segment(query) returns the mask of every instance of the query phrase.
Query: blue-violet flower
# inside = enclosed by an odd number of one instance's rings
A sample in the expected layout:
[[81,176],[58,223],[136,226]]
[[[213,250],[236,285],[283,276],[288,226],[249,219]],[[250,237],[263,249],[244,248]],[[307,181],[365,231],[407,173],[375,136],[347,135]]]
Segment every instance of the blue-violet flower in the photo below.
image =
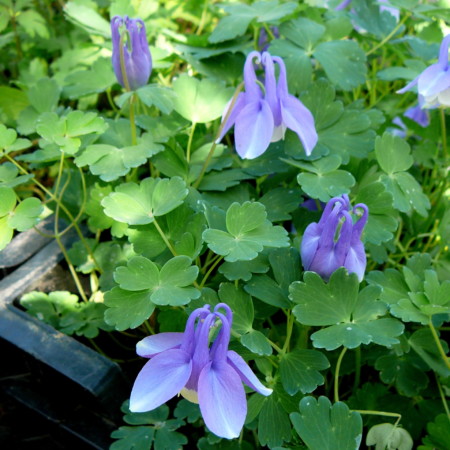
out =
[[[188,319],[184,333],[162,333],[145,338],[137,344],[137,353],[141,356],[150,358],[136,378],[130,397],[130,410],[134,412],[144,412],[156,408],[179,393],[192,402],[198,403],[205,423],[210,430],[218,436],[230,439],[239,436],[246,417],[247,406],[244,388],[242,382],[261,394],[266,396],[271,394],[272,390],[264,387],[240,355],[228,349],[232,322],[232,313],[227,304],[219,303],[211,313],[209,305],[194,310]],[[219,325],[221,327],[210,348],[209,337],[211,328]],[[221,309],[227,313],[222,314]]]
[[[113,46],[112,59],[113,68],[117,79],[121,85],[127,89],[133,90],[146,85],[152,70],[152,60],[146,36],[146,31],[144,23],[141,19],[130,19],[127,15],[123,18],[119,16],[114,16],[111,21],[112,41]],[[127,86],[123,76],[120,57],[121,49],[121,42],[123,42],[122,50],[123,52],[123,61],[125,69],[127,81],[129,86]],[[128,36],[127,43],[121,36],[120,27],[125,26],[123,33],[127,32]]]
[[[301,257],[305,271],[314,271],[327,280],[335,270],[341,267],[345,267],[349,273],[356,273],[360,282],[363,278],[366,266],[366,256],[363,244],[361,240],[361,235],[368,218],[368,207],[364,204],[360,203],[351,208],[349,199],[347,195],[332,198],[327,204],[319,222],[309,224],[304,233],[301,245]],[[362,215],[354,224],[350,212],[356,213],[362,209]]]
[[[235,136],[236,150],[240,157],[248,159],[256,158],[265,152],[271,142],[275,142],[283,138],[287,127],[296,132],[303,145],[307,156],[311,153],[317,142],[318,138],[312,114],[299,99],[288,93],[285,64],[280,57],[272,56],[267,52],[260,53],[254,50],[247,57],[244,67],[244,83],[245,91],[240,93],[218,139],[219,142],[231,127],[235,126]],[[257,80],[253,65],[254,61],[263,65],[265,71],[264,94],[260,85]],[[279,65],[279,77],[277,82],[273,63]],[[224,117],[227,113],[230,105],[226,105]]]
[[450,41],[450,33],[442,41],[440,49],[438,62],[428,67],[418,76],[403,88],[397,91],[397,93],[403,93],[409,90],[416,85],[419,96],[419,103],[423,103],[422,108],[433,108],[441,105],[446,106],[450,106],[450,76],[448,52]]

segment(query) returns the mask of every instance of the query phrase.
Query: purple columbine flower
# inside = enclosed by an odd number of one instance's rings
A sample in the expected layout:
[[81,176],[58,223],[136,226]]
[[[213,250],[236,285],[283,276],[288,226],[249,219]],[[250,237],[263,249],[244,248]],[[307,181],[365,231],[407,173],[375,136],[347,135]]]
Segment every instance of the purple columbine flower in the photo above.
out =
[[[147,84],[152,68],[152,60],[146,36],[146,31],[144,23],[141,19],[130,19],[127,15],[123,18],[119,16],[114,16],[111,21],[112,41],[113,46],[112,59],[113,68],[117,79],[121,85],[127,89],[134,90]],[[123,42],[123,56],[126,75],[129,87],[127,86],[122,73],[120,58],[120,51],[121,33],[119,27],[125,26],[128,37],[127,42]]]
[[[363,244],[361,240],[361,235],[368,218],[368,208],[364,203],[357,204],[352,210],[347,194],[340,197],[332,198],[327,204],[319,222],[309,224],[304,233],[301,246],[301,257],[305,271],[314,271],[327,280],[336,269],[344,267],[351,273],[356,273],[360,282],[363,278],[366,266],[366,256]],[[350,212],[357,213],[360,209],[362,212],[361,216],[354,224]]]
[[450,76],[448,52],[450,41],[450,33],[442,41],[440,49],[438,62],[428,67],[418,76],[403,88],[397,91],[397,93],[403,93],[409,90],[413,87],[417,85],[419,100],[423,102],[422,108],[433,108],[441,105],[446,106],[450,106]]
[[[429,115],[426,110],[421,108],[420,104],[409,108],[402,116],[409,118],[418,124],[423,128],[427,127],[430,123],[429,119]],[[407,127],[403,121],[402,118],[397,116],[392,120],[393,124],[397,125],[400,129],[389,129],[390,132],[395,135],[400,137],[405,138],[406,136]]]
[[[195,310],[189,316],[184,333],[162,333],[145,338],[137,344],[137,353],[150,359],[137,376],[130,396],[130,410],[134,412],[144,412],[156,408],[179,393],[192,402],[198,403],[206,425],[216,435],[229,439],[238,437],[243,426],[247,412],[247,406],[244,388],[242,382],[261,394],[267,396],[273,391],[263,386],[247,364],[236,352],[228,350],[232,321],[232,313],[227,304],[219,303],[211,313],[209,305]],[[210,348],[209,337],[211,328],[219,325],[221,327]],[[220,309],[225,310],[225,314],[220,313]]]
[[[285,64],[280,57],[272,56],[267,52],[260,53],[253,50],[247,57],[244,67],[244,83],[245,91],[239,95],[218,140],[219,142],[234,124],[235,128],[235,135],[236,151],[242,158],[253,159],[264,153],[270,144],[284,138],[286,127],[296,132],[304,147],[307,155],[311,153],[317,142],[318,138],[312,114],[303,104],[300,100],[288,93]],[[258,83],[253,65],[254,60],[263,66],[265,71],[264,87],[265,94]],[[278,82],[275,75],[274,62],[280,68]],[[226,105],[224,117],[230,106]]]
[[[260,28],[260,33],[258,39],[258,48],[259,48],[261,52],[267,51],[268,48],[270,43],[269,41],[269,37],[268,33],[264,27]],[[269,28],[273,35],[276,39],[280,38],[280,35],[279,30],[277,26],[270,26]]]

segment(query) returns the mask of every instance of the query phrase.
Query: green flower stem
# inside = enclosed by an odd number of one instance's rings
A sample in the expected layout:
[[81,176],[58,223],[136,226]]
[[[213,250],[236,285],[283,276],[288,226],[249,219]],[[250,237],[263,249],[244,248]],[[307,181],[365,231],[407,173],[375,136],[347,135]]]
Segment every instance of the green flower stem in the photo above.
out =
[[[83,212],[84,208],[84,203],[78,214],[75,219],[72,214],[56,195],[55,195],[37,180],[34,177],[30,179],[34,183],[47,195],[55,202],[68,217],[71,223],[64,231],[59,234],[61,236],[67,232],[73,227],[74,227],[79,238],[88,253],[98,268],[98,265],[91,249],[87,243],[77,222],[81,216]],[[29,172],[19,164],[12,158],[6,153],[5,157],[19,169],[19,171],[26,175],[29,175]],[[86,189],[84,177],[82,176],[82,183],[84,198],[86,197]],[[54,238],[53,234],[47,236]]]
[[55,194],[58,195],[59,202],[56,203],[55,214],[54,229],[55,239],[60,249],[63,254],[68,266],[78,291],[83,301],[87,302],[88,300],[87,296],[81,283],[77,273],[72,263],[64,245],[61,240],[61,237],[59,233],[59,214],[61,202],[62,197],[70,181],[69,176],[66,181],[66,182],[58,194],[59,189],[61,181],[64,164],[64,152],[61,152],[60,164],[59,165],[58,173],[55,185]]
[[361,347],[357,347],[355,350],[355,376],[353,389],[354,393],[358,388],[360,383],[361,369]]
[[442,148],[444,161],[446,164],[448,159],[447,144],[447,138],[446,127],[445,112],[444,108],[440,108],[439,110],[440,114],[441,134],[442,144]]
[[293,314],[289,310],[287,318],[286,333],[286,339],[282,349],[282,353],[283,355],[288,351],[293,329],[295,318]]
[[429,325],[430,329],[437,346],[439,352],[444,362],[448,369],[450,369],[450,361],[445,352],[443,348],[436,330],[433,324],[432,325],[432,321],[430,318]]
[[196,126],[196,122],[193,122],[191,128],[188,141],[186,153],[186,158],[188,163],[190,162],[191,150],[192,142],[195,131]]
[[380,416],[393,417],[397,418],[396,423],[395,421],[394,427],[396,427],[399,423],[401,419],[401,414],[397,413],[388,412],[371,410],[351,410],[360,414],[369,415],[376,415]]
[[164,232],[159,225],[155,217],[153,217],[153,222],[158,232],[165,243],[167,247],[170,251],[174,257],[178,255],[170,242]]
[[111,88],[107,88],[106,91],[107,98],[109,103],[111,107],[114,112],[115,113],[117,113],[119,111],[114,102],[111,95]]
[[444,393],[440,382],[438,377],[436,373],[434,373],[435,375],[436,381],[440,395],[443,406],[446,412],[447,416],[450,422],[450,411],[447,402],[446,397]]
[[201,282],[199,286],[201,290],[203,288],[206,282],[210,275],[220,262],[223,260],[224,256],[221,255],[219,258],[217,258],[215,262],[214,262],[206,273]]
[[344,356],[347,351],[347,347],[343,347],[343,348],[338,358],[336,365],[335,373],[334,386],[334,398],[335,402],[339,402],[339,374],[342,361]]
[[373,53],[381,47],[391,39],[397,32],[411,15],[412,14],[408,12],[392,31],[381,41],[366,53],[366,57]]
[[135,121],[135,94],[131,94],[133,95],[130,97],[129,108],[129,115],[131,134],[131,140],[132,146],[136,146],[137,144],[137,133]]
[[[127,75],[124,58],[124,46],[126,33],[122,33],[120,38],[119,47],[119,52],[120,66],[123,80],[125,88],[128,92],[131,92],[129,81]],[[129,116],[131,132],[131,142],[133,146],[137,144],[137,136],[135,120],[135,97],[134,93],[130,96],[129,107]]]
[[242,89],[243,89],[244,83],[240,83],[238,87],[237,87],[233,96],[227,112],[225,116],[222,121],[210,150],[204,163],[199,176],[193,186],[196,190],[198,188],[204,175],[215,150],[216,146],[216,142],[220,135],[226,123],[237,100],[237,98]]

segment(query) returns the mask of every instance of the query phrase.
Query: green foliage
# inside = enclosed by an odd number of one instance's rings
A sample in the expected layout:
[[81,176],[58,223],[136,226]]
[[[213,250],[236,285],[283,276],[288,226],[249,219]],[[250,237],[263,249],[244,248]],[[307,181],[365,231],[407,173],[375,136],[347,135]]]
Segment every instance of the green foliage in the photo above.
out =
[[413,159],[410,153],[410,147],[405,141],[398,137],[385,132],[382,137],[378,136],[375,142],[375,153],[381,168],[387,175],[380,175],[380,180],[392,195],[394,200],[394,207],[403,212],[410,212],[413,208],[420,215],[425,217],[428,215],[427,211],[430,207],[430,203],[419,184],[412,175],[406,172],[413,163]]
[[189,193],[183,180],[177,177],[170,178],[172,179],[147,178],[141,181],[139,185],[132,183],[120,184],[115,191],[103,199],[101,203],[107,216],[111,217],[115,220],[133,225],[142,225],[152,223],[155,217],[165,215],[182,204],[184,199]]
[[110,435],[117,440],[109,448],[113,450],[149,450],[153,448],[156,450],[177,450],[187,443],[187,438],[176,430],[185,424],[184,420],[176,419],[168,419],[169,415],[169,410],[167,406],[163,405],[153,411],[145,413],[133,413],[129,411],[128,405],[128,401],[123,403],[121,410],[125,413],[124,421],[133,426],[122,426]]
[[173,83],[173,88],[177,96],[174,100],[174,108],[180,115],[194,123],[204,123],[209,122],[221,116],[226,104],[231,98],[233,94],[233,90],[225,87],[222,83],[206,79],[200,80],[186,75],[182,75]]
[[382,289],[373,286],[369,286],[358,292],[359,283],[356,274],[347,275],[345,268],[341,268],[334,272],[327,285],[315,272],[306,272],[304,276],[304,282],[296,282],[291,285],[290,292],[290,299],[298,304],[294,307],[293,312],[299,322],[305,325],[326,326],[326,327],[312,334],[311,338],[315,347],[330,350],[335,349],[342,345],[348,348],[355,348],[363,344],[368,344],[372,342],[389,347],[399,342],[397,338],[403,331],[404,327],[402,323],[392,318],[378,318],[386,313],[386,305],[378,300]]
[[362,436],[362,420],[360,415],[355,412],[350,412],[346,404],[342,402],[338,402],[332,405],[328,398],[321,396],[317,401],[312,397],[306,397],[301,400],[299,407],[300,413],[294,411],[290,416],[295,429],[310,450],[343,450],[358,449],[360,445]]
[[89,338],[93,338],[97,336],[100,330],[110,331],[113,329],[105,323],[103,318],[105,307],[102,303],[89,302],[85,303],[80,303],[77,296],[65,291],[55,291],[48,294],[35,291],[25,294],[20,300],[21,305],[25,307],[28,313],[68,335],[74,334]]
[[177,256],[169,260],[160,270],[154,262],[141,256],[137,256],[130,259],[126,266],[120,266],[115,270],[114,279],[119,286],[114,288],[105,294],[105,303],[108,308],[105,314],[105,322],[115,326],[117,330],[124,330],[128,328],[135,328],[149,318],[157,305],[181,306],[200,296],[200,292],[195,288],[190,286],[198,276],[198,267],[191,265],[191,260],[186,256]]
[[288,241],[287,232],[282,228],[278,226],[274,226],[266,219],[267,215],[264,205],[260,203],[245,202],[244,204],[234,203],[228,208],[226,215],[226,231],[215,229],[204,230],[203,237],[209,248],[217,254],[224,256],[226,261],[230,262],[250,260],[254,259],[265,247],[284,247],[288,246]]
[[208,39],[212,43],[217,43],[232,39],[242,35],[245,33],[251,21],[256,19],[256,22],[263,23],[276,21],[291,13],[295,10],[296,6],[295,2],[289,2],[281,4],[276,0],[258,1],[251,5],[239,3],[229,5],[225,4],[221,5],[224,10],[231,15],[222,18]]
[[48,142],[56,144],[62,152],[72,155],[76,154],[79,150],[82,144],[80,137],[93,133],[99,134],[105,132],[107,125],[104,120],[95,113],[84,113],[80,111],[72,111],[67,116],[59,117],[56,113],[50,112],[46,112],[39,117],[36,128],[38,133]]

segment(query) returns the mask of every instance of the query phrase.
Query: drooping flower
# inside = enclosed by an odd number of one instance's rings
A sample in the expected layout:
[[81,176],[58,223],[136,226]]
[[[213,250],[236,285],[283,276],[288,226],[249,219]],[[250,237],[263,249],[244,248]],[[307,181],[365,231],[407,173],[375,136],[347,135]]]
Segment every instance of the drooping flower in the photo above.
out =
[[[366,256],[363,244],[361,240],[361,235],[368,218],[368,209],[366,205],[361,203],[351,209],[349,199],[347,195],[330,199],[326,206],[319,222],[309,224],[304,233],[301,246],[301,256],[304,269],[308,271],[314,271],[327,280],[335,270],[343,266],[351,273],[356,273],[360,281],[363,279],[366,265]],[[358,210],[362,210],[362,215],[354,224],[350,212],[357,214]]]
[[[317,142],[318,138],[312,114],[299,99],[288,93],[285,64],[281,58],[275,56],[273,57],[267,52],[260,53],[253,50],[247,57],[244,67],[244,87],[245,91],[239,94],[219,137],[219,142],[231,127],[235,126],[235,135],[236,151],[242,158],[251,159],[258,157],[265,152],[271,142],[275,142],[283,138],[287,128],[296,132],[304,147],[307,155],[311,153]],[[257,80],[253,64],[254,60],[263,66],[265,74],[264,81],[264,95],[260,85]],[[279,77],[277,82],[273,63],[279,66]],[[230,103],[225,110],[225,117],[230,107]]]
[[[420,104],[407,109],[403,116],[406,117],[415,122],[423,128],[427,127],[430,123],[429,116],[427,110],[421,108]],[[406,132],[408,128],[405,124],[401,117],[397,116],[391,121],[400,128],[393,129],[388,129],[391,133],[397,136],[404,138],[406,137]]]
[[[146,31],[144,23],[141,19],[130,19],[127,15],[123,18],[119,16],[114,16],[111,21],[112,41],[113,46],[112,59],[113,68],[117,79],[121,85],[127,89],[134,90],[147,84],[152,68],[152,60],[146,36]],[[128,86],[124,79],[121,65],[120,46],[122,33],[127,33],[126,40],[122,37],[123,47],[123,60]],[[121,26],[125,26],[125,30],[120,30]]]
[[[264,387],[246,363],[236,352],[228,350],[232,321],[232,313],[227,304],[219,303],[211,313],[209,304],[192,312],[188,319],[184,333],[162,333],[145,338],[137,344],[137,354],[150,358],[137,377],[132,390],[130,400],[130,411],[143,412],[156,408],[179,393],[192,402],[199,403],[202,415],[208,428],[218,436],[230,439],[239,436],[246,417],[247,406],[243,382],[264,396],[271,395],[272,390]],[[211,346],[209,342],[210,329],[217,325],[221,327]],[[225,310],[225,314],[220,313],[221,309]]]
[[[270,43],[269,40],[269,35],[265,28],[263,26],[260,30],[260,33],[258,39],[258,47],[262,53],[268,49]],[[280,36],[279,30],[277,26],[269,26],[270,30],[273,35],[273,37],[277,39],[281,37]]]
[[448,52],[450,41],[450,33],[442,41],[439,54],[438,62],[428,67],[418,76],[403,88],[397,91],[397,93],[404,93],[417,85],[417,89],[419,96],[419,101],[423,102],[422,108],[433,108],[440,105],[445,106],[450,106],[450,76]]

